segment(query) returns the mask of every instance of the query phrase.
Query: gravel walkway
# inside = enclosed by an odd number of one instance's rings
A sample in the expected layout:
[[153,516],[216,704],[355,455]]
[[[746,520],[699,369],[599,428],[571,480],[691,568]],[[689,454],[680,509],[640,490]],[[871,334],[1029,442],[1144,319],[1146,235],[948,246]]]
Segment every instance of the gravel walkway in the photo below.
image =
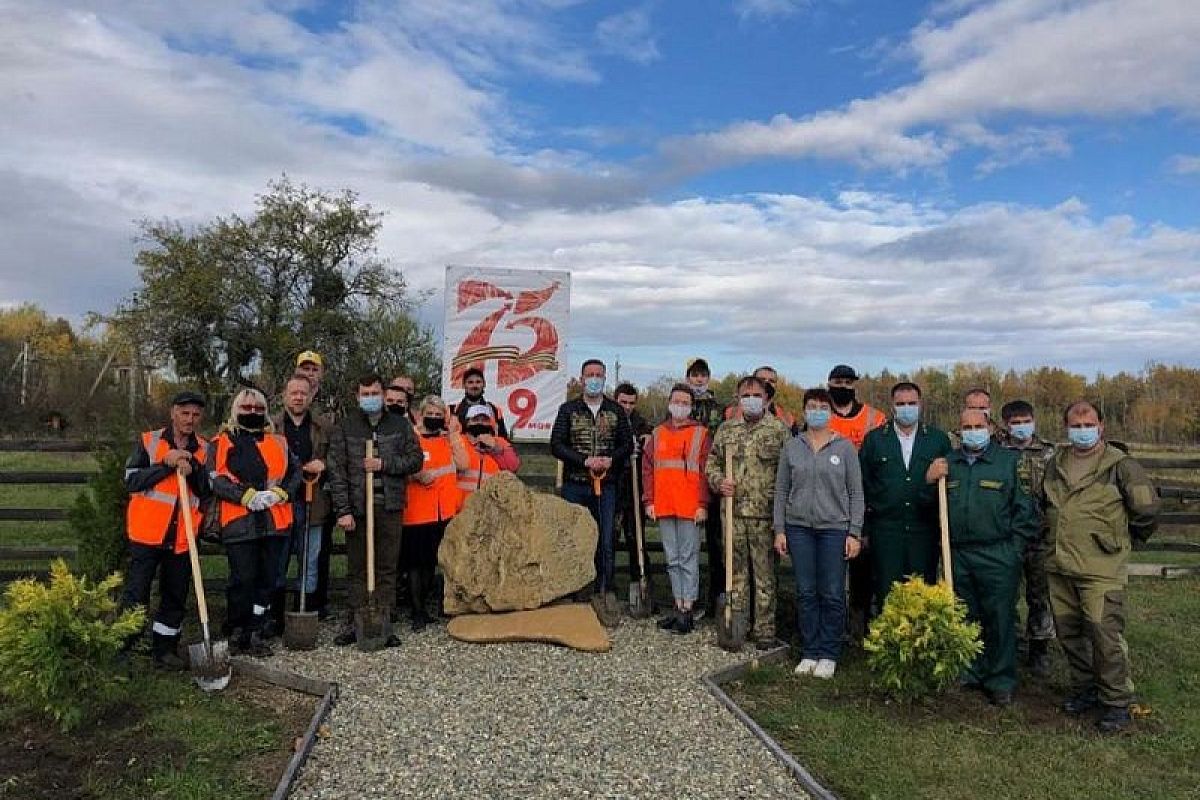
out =
[[598,656],[542,644],[466,644],[450,639],[441,625],[405,637],[401,647],[370,654],[331,646],[332,625],[322,626],[322,648],[306,654],[282,651],[266,663],[340,684],[341,696],[329,720],[330,735],[317,743],[292,796],[305,799],[382,798],[663,798],[801,798],[807,795],[782,767],[700,684],[698,676],[741,659],[714,646],[711,625],[685,638],[662,633],[651,622],[625,619],[613,635],[613,651]]

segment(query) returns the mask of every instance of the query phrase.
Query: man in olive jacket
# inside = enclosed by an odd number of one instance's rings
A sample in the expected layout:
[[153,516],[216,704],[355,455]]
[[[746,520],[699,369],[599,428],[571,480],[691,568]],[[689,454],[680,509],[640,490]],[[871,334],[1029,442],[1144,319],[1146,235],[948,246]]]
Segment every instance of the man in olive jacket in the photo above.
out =
[[1102,414],[1088,401],[1075,401],[1063,412],[1070,447],[1061,449],[1047,466],[1043,485],[1046,520],[1048,527],[1046,568],[1059,643],[1067,657],[1074,692],[1062,706],[1068,714],[1081,714],[1102,705],[1105,710],[1097,725],[1105,733],[1119,732],[1132,723],[1129,708],[1133,694],[1126,643],[1123,634],[1125,620],[1124,593],[1133,538],[1145,541],[1155,529],[1160,505],[1158,495],[1141,466],[1124,452],[1104,440]]
[[[383,410],[383,381],[377,374],[368,374],[359,379],[357,390],[358,408],[349,411],[332,430],[328,452],[328,480],[333,510],[338,525],[346,531],[350,591],[349,610],[343,629],[333,642],[346,646],[356,641],[353,623],[355,611],[366,605],[366,482],[369,476],[373,483],[374,501],[375,601],[384,612],[390,613],[396,594],[396,573],[402,530],[402,513],[405,502],[407,477],[419,471],[423,464],[423,455],[411,425],[404,416]],[[374,441],[374,454],[369,459],[366,455],[366,441]],[[390,647],[399,644],[395,636],[388,643]]]
[[921,391],[917,385],[908,381],[895,384],[892,389],[893,417],[889,422],[867,433],[859,454],[867,510],[864,525],[864,535],[870,542],[869,553],[874,577],[876,602],[881,606],[894,583],[915,574],[931,585],[936,582],[939,556],[939,530],[936,488],[925,483],[924,476],[932,462],[949,454],[951,448],[947,433],[920,420]]
[[1010,705],[1017,681],[1016,604],[1023,552],[1039,535],[1040,523],[1033,500],[1018,475],[1018,456],[992,440],[988,417],[979,410],[967,409],[960,415],[962,444],[945,459],[937,459],[926,474],[929,484],[946,475],[954,589],[967,605],[969,619],[981,623],[984,648],[964,676],[965,685],[982,689],[994,705]]

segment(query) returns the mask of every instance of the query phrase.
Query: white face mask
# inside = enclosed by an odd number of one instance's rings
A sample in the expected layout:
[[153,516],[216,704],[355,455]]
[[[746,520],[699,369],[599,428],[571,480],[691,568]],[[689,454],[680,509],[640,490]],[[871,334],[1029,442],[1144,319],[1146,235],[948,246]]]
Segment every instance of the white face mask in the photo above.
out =
[[672,419],[679,421],[686,419],[690,416],[692,408],[689,404],[677,403],[668,404],[668,410]]
[[762,416],[765,402],[764,398],[756,396],[747,396],[739,398],[739,403],[744,415],[749,418],[756,418]]

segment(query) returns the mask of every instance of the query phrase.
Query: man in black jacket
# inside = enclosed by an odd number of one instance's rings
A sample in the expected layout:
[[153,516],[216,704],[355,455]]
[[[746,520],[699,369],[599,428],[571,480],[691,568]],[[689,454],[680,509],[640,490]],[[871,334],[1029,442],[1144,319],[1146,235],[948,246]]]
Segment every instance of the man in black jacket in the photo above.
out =
[[564,478],[561,493],[564,499],[588,508],[597,523],[599,535],[595,557],[596,583],[592,602],[601,621],[610,628],[618,622],[619,611],[614,584],[615,563],[614,526],[619,475],[626,469],[633,447],[631,428],[625,410],[604,395],[606,367],[602,361],[590,359],[584,362],[581,373],[583,396],[560,406],[551,434],[551,453],[564,464]]
[[[366,481],[371,479],[374,493],[375,601],[385,611],[390,611],[396,596],[396,573],[402,530],[401,520],[406,496],[406,478],[422,468],[423,456],[411,425],[405,417],[384,411],[382,379],[375,373],[359,378],[357,390],[358,408],[347,413],[333,429],[328,453],[328,484],[337,524],[346,531],[350,592],[349,613],[343,628],[334,641],[336,645],[348,645],[356,640],[353,624],[355,611],[366,605]],[[369,459],[366,455],[366,441],[374,441],[374,453]],[[394,635],[388,642],[390,647],[400,643]]]
[[[641,497],[634,498],[631,467],[627,466],[620,474],[618,482],[617,519],[629,558],[631,583],[640,582],[641,574],[638,567],[636,535],[636,515],[642,515]],[[614,400],[625,411],[631,428],[632,444],[631,461],[637,464],[639,468],[642,451],[653,429],[636,409],[638,391],[631,383],[620,383],[614,391]]]
[[501,409],[495,404],[482,397],[486,386],[483,370],[472,366],[463,373],[464,398],[458,403],[450,406],[450,410],[458,419],[464,430],[468,424],[467,413],[470,408],[479,405],[486,405],[492,409],[497,428],[496,433],[501,437],[508,440],[509,436]]

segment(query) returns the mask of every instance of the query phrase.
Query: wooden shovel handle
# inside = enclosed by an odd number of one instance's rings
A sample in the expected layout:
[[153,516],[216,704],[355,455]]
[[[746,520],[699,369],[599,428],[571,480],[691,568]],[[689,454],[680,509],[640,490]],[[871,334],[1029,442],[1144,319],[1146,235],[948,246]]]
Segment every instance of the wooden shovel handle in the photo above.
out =
[[595,496],[599,497],[602,493],[602,482],[607,473],[607,469],[598,473],[594,472],[592,474],[592,485]]
[[178,495],[179,513],[183,520],[187,542],[193,582],[196,595],[200,620],[203,628],[207,630],[209,618],[201,571],[191,510],[191,497],[183,471],[176,470],[176,475],[178,487]]
[[[374,594],[375,585],[374,519],[374,482],[373,473],[367,470],[365,491],[366,503],[366,532],[367,590],[369,596]],[[369,459],[374,457],[374,441],[369,439],[365,443],[365,456]]]
[[[730,609],[730,599],[733,587],[733,531],[734,499],[731,495],[723,498],[723,525],[725,552],[724,551],[725,570],[726,610]],[[733,479],[733,451],[727,448],[725,455],[725,477],[729,480]]]
[[643,530],[641,511],[641,507],[638,460],[635,454],[631,459],[631,474],[633,501],[632,511],[634,518],[636,543],[639,574],[643,583],[646,581],[644,563]]
[[953,593],[953,585],[952,564],[949,531],[947,485],[946,477],[944,476],[938,479],[938,496],[942,562],[943,566],[943,579]]

